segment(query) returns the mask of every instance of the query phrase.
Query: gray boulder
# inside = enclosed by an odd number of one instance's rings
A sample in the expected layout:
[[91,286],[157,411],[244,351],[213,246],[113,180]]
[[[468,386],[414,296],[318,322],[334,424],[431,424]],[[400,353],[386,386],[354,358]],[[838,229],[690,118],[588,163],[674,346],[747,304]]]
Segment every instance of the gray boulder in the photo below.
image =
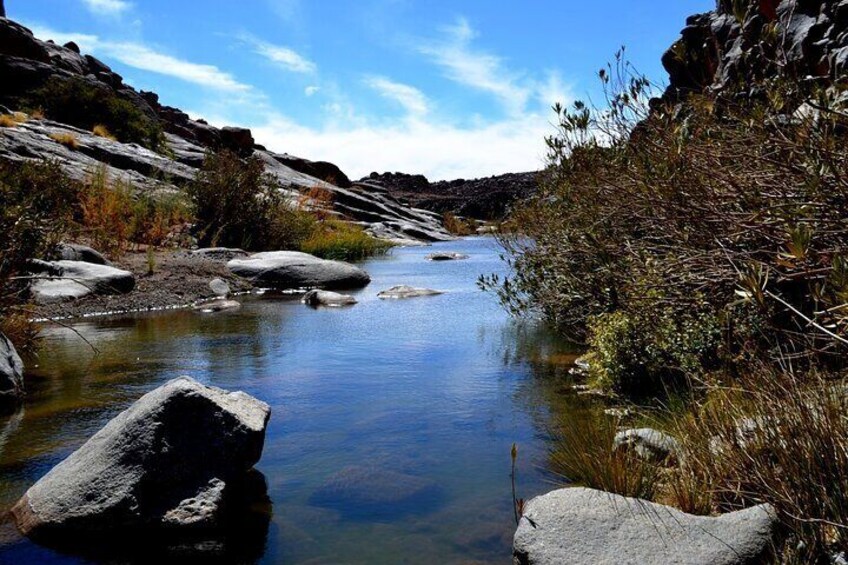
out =
[[290,251],[277,251],[254,254],[245,259],[234,259],[227,264],[230,271],[237,275],[250,280],[257,285],[265,285],[278,289],[312,288],[333,289],[351,289],[363,287],[370,283],[370,276],[363,270],[346,262],[324,260],[305,253]]
[[84,297],[90,294],[108,295],[129,293],[135,288],[135,278],[132,273],[109,266],[77,261],[67,261],[63,260],[49,263],[45,262],[38,262],[45,270],[32,283],[30,289],[36,301],[41,304],[77,299]]
[[436,290],[421,288],[417,288],[406,285],[400,285],[381,292],[377,295],[380,299],[404,299],[420,297],[440,295],[445,293]]
[[624,564],[736,565],[766,562],[776,533],[777,518],[770,506],[760,506],[715,517],[692,516],[666,506],[585,488],[566,488],[535,498],[528,503],[514,538],[513,550],[515,565]]
[[430,254],[427,258],[428,260],[437,262],[448,261],[464,260],[469,258],[469,256],[464,254],[458,253],[450,253],[446,252],[444,253],[438,253]]
[[113,419],[82,446],[30,488],[11,511],[21,533],[46,542],[71,536],[108,536],[110,532],[174,531],[186,526],[211,525],[223,516],[226,506],[222,502],[231,484],[238,484],[261,456],[270,409],[268,405],[242,392],[231,393],[202,385],[186,376],[172,381],[146,395]]
[[680,445],[675,438],[663,432],[650,428],[643,428],[639,429],[629,429],[616,433],[614,440],[614,450],[631,451],[641,458],[653,462],[670,462],[676,460],[680,453]]
[[352,296],[329,291],[317,290],[313,290],[306,293],[302,300],[303,303],[313,307],[325,306],[326,307],[338,307],[349,306],[357,304],[357,300]]
[[223,299],[218,299],[213,301],[203,302],[195,305],[194,310],[205,313],[214,313],[231,310],[239,309],[242,305],[238,301]]
[[58,247],[58,255],[61,260],[85,262],[94,264],[105,265],[110,265],[110,262],[99,252],[88,246],[78,244],[64,243]]
[[214,292],[216,296],[223,298],[227,297],[231,293],[231,289],[228,283],[222,279],[216,278],[209,282],[210,289]]
[[10,340],[0,332],[0,405],[4,405],[18,400],[24,395],[24,388],[23,373],[24,367],[22,361]]

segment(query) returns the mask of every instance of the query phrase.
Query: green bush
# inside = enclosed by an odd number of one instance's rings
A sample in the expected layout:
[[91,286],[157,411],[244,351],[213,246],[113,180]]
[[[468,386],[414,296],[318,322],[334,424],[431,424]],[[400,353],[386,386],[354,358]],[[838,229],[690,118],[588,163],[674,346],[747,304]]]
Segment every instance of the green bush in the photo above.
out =
[[111,89],[93,84],[81,78],[68,79],[53,77],[43,87],[30,93],[23,102],[25,106],[42,110],[49,119],[91,131],[96,127],[105,128],[119,141],[137,143],[153,150],[161,149],[164,139],[163,131],[157,118],[146,114],[129,100],[122,97]]
[[364,232],[362,228],[357,225],[337,220],[325,220],[315,225],[312,233],[301,245],[302,251],[327,259],[351,261],[364,259],[371,256],[384,253],[392,246],[388,243],[375,238]]

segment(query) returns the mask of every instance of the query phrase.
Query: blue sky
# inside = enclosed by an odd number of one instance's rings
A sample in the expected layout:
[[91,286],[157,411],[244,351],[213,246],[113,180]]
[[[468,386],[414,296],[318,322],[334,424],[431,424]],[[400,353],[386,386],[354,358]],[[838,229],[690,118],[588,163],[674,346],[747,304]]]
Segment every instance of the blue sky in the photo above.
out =
[[407,0],[205,0],[6,0],[8,16],[32,28],[41,39],[75,40],[83,49],[109,64],[136,88],[159,92],[161,101],[218,125],[251,126],[257,141],[274,150],[334,162],[356,179],[374,170],[423,173],[433,180],[474,177],[540,168],[543,163],[545,135],[551,133],[552,102],[599,97],[597,72],[622,44],[637,67],[659,83],[667,79],[659,62],[662,52],[678,37],[688,15],[713,9],[714,0],[607,0],[603,1]]

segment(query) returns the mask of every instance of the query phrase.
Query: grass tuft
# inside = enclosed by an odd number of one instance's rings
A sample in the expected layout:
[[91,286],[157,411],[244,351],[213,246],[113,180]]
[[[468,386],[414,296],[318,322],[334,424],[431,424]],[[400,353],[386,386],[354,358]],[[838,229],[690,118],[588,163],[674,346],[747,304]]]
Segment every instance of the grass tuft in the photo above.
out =
[[78,149],[79,145],[79,141],[77,136],[71,133],[54,133],[49,136],[51,139],[72,150]]

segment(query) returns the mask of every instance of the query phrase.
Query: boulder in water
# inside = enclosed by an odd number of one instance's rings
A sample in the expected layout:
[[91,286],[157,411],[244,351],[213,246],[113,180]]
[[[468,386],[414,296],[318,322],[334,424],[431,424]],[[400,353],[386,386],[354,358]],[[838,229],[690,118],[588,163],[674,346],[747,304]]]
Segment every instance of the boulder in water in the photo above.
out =
[[381,292],[377,295],[380,299],[404,299],[420,297],[440,295],[445,293],[441,291],[423,288],[417,288],[406,285],[400,285]]
[[370,283],[370,276],[363,270],[346,262],[325,260],[305,253],[290,251],[277,251],[254,254],[244,259],[234,259],[227,264],[230,271],[239,276],[249,279],[256,285],[265,285],[278,289],[312,288],[331,289],[351,289],[363,287]]

